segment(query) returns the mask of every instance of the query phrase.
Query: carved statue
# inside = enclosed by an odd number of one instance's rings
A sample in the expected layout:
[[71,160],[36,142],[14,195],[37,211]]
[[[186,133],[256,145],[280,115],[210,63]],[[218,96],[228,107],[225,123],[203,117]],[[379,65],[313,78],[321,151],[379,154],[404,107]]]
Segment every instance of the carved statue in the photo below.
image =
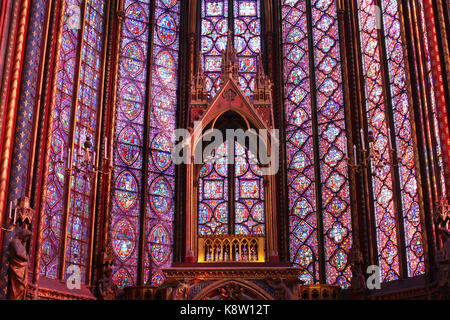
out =
[[441,248],[443,248],[450,238],[450,234],[449,227],[450,229],[449,223],[450,221],[448,220],[444,222],[444,221],[437,219],[437,227],[436,232],[437,236],[437,240]]
[[188,299],[191,288],[195,286],[199,281],[200,280],[192,280],[194,281],[186,282],[178,281],[178,283],[174,286],[168,287],[166,291],[166,299],[169,300],[186,300]]
[[230,298],[230,300],[239,300],[241,293],[240,286],[236,284],[230,284],[226,286],[227,292],[228,290],[228,295]]
[[118,287],[114,282],[113,277],[113,270],[112,268],[114,264],[114,256],[112,247],[107,246],[106,250],[102,253],[102,273],[98,285],[98,292],[101,300],[116,300],[120,293],[121,293]]
[[218,293],[210,297],[207,297],[204,299],[209,300],[252,300],[254,299],[244,293],[245,289],[236,284],[228,284],[228,285],[221,287],[216,290],[217,292]]
[[108,263],[106,263],[104,267],[104,270],[99,282],[99,292],[102,299],[103,300],[115,300],[117,296],[118,291],[118,287],[117,286],[114,282],[112,276],[113,272],[112,268],[112,264]]
[[187,300],[188,294],[189,296],[190,286],[185,283],[181,282],[175,289],[173,293],[173,300]]
[[255,300],[255,298],[251,296],[246,293],[246,288],[243,287],[238,284],[228,284],[226,285],[221,287],[214,290],[214,295],[205,297],[205,300]]
[[240,287],[239,292],[239,296],[238,294],[239,300],[255,300],[254,298],[250,296],[245,293],[245,289],[242,287]]
[[32,233],[28,230],[21,227],[17,232],[14,238],[10,243],[9,275],[8,291],[7,296],[7,300],[25,300],[26,296],[28,277],[28,257],[30,250]]
[[221,287],[218,294],[211,297],[206,297],[206,300],[230,300],[230,297],[227,291],[224,287]]
[[351,266],[352,276],[351,280],[350,291],[352,298],[353,299],[362,299],[365,297],[366,291],[366,282],[365,277],[361,269],[361,268],[360,264],[352,264]]
[[296,298],[291,289],[288,287],[283,279],[266,279],[268,285],[274,289],[274,292],[277,298],[281,300],[296,300]]
[[358,245],[354,244],[350,251],[349,260],[351,267],[352,277],[350,283],[350,288],[349,292],[352,299],[359,300],[365,298],[367,292],[365,274],[364,276],[363,269],[364,259]]

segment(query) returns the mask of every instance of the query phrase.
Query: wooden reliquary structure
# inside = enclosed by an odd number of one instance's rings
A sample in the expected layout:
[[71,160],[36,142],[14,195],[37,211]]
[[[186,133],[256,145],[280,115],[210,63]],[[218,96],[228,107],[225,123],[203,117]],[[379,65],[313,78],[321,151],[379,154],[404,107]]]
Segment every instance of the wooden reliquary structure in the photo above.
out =
[[219,262],[261,262],[265,262],[264,245],[264,237],[255,235],[207,235],[198,237],[198,263]]

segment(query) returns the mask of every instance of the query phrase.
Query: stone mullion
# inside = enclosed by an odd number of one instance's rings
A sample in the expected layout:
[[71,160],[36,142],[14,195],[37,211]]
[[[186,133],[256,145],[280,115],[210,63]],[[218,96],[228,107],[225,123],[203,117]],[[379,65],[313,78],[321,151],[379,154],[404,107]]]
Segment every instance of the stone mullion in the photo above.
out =
[[[179,87],[178,111],[177,118],[177,128],[187,128],[187,118],[190,87],[190,83],[194,76],[195,64],[195,53],[199,51],[196,49],[197,25],[196,23],[199,12],[197,9],[197,0],[191,1],[182,1],[181,13],[180,44],[180,56],[179,79],[180,83],[185,84]],[[185,182],[184,178],[186,167],[184,163],[175,167],[175,187],[177,191],[175,194],[175,207],[174,236],[174,262],[182,262],[184,257],[184,246],[185,224],[183,223],[184,215],[185,200],[186,194],[184,188]]]
[[[272,1],[266,0],[262,2],[261,10],[265,14],[262,14],[263,30],[263,43],[265,43],[265,54],[262,63],[267,66],[268,74],[269,77],[275,85],[272,92],[274,121],[273,128],[279,130],[280,141],[285,141],[286,137],[285,126],[285,118],[283,96],[282,62],[281,25],[281,1]],[[287,208],[288,190],[286,160],[286,143],[279,143],[279,170],[274,179],[272,188],[278,195],[272,198],[271,209],[274,214],[274,218],[276,222],[273,229],[273,234],[272,245],[276,255],[271,258],[277,261],[289,262],[289,253],[289,240],[288,219],[289,211]],[[269,257],[272,253],[268,251]],[[274,26],[280,26],[276,29]]]
[[[348,32],[351,18],[348,14],[349,10],[343,0],[338,0],[336,4],[338,19],[339,38],[341,58],[342,73],[345,115],[345,123],[346,129],[348,162],[354,163],[358,162],[353,153],[353,146],[357,144],[358,136],[357,132],[358,120],[353,118],[355,113],[352,107],[357,105],[351,103],[353,97],[350,93],[350,85],[354,79],[354,76],[351,62],[353,58],[348,44],[351,42],[351,33]],[[349,166],[349,170],[348,174],[350,194],[351,212],[352,224],[351,222],[352,230],[351,235],[353,248],[360,249],[360,244],[358,208],[357,187],[358,173]],[[357,112],[355,117],[357,119]]]
[[432,75],[435,82],[435,87],[436,107],[439,129],[439,139],[441,140],[443,161],[445,182],[447,193],[446,197],[449,199],[450,193],[450,137],[447,104],[446,90],[444,86],[444,82],[442,66],[444,61],[442,61],[439,45],[439,39],[442,39],[442,36],[438,38],[438,33],[436,22],[435,13],[433,6],[432,0],[423,0],[426,30],[429,42],[430,58],[431,61]]
[[[196,208],[196,201],[191,197],[193,193],[197,195],[198,185],[198,181],[195,179],[197,170],[196,166],[192,164],[194,159],[190,157],[191,164],[182,165],[183,177],[185,177],[184,181],[180,184],[181,190],[185,190],[183,194],[183,211],[180,215],[181,217],[180,222],[183,226],[182,230],[183,232],[181,239],[184,244],[184,258],[185,262],[194,262],[194,254],[197,258],[197,237]],[[191,80],[194,79],[196,69],[195,64],[197,61],[197,65],[201,64],[202,57],[200,53],[200,41],[195,41],[201,38],[201,0],[194,0],[190,3],[189,14],[190,21],[188,25],[189,43],[188,62],[190,66],[188,71],[189,79],[186,79],[185,85],[190,87]],[[186,113],[188,117],[185,117],[183,125],[190,130],[189,126],[191,125],[190,110],[184,106],[180,106],[182,113]],[[186,94],[186,100],[189,104],[189,96],[190,90]]]
[[[322,283],[326,283],[326,262],[324,245],[325,241],[323,222],[322,190],[321,179],[320,143],[318,119],[317,115],[318,111],[316,77],[314,72],[310,72],[310,89],[311,103],[312,135],[314,154],[314,170],[316,185],[315,183],[316,205],[317,233],[318,249],[316,260],[318,261],[318,266],[319,270],[315,270],[314,277],[318,274],[320,278],[314,280]],[[314,44],[314,36],[313,32],[314,28],[313,5],[312,0],[307,0],[306,5],[307,25],[308,49],[310,54],[309,59],[309,70],[315,70],[315,57],[314,52],[316,48]],[[314,270],[316,263],[314,260]]]
[[[394,214],[396,221],[395,226],[397,233],[397,241],[396,245],[399,261],[399,268],[400,278],[406,278],[408,273],[405,246],[403,208],[403,204],[401,195],[402,191],[399,168],[399,162],[397,156],[397,140],[395,135],[394,114],[394,106],[392,105],[391,82],[388,63],[388,50],[386,42],[387,35],[386,34],[387,30],[384,29],[384,17],[382,13],[380,18],[382,27],[378,34],[378,42],[380,46],[380,51],[381,69],[383,85],[383,91],[385,99],[385,107],[384,111],[385,115],[386,123],[388,130],[386,138],[391,140],[393,150],[389,151],[390,164],[389,164],[392,175],[392,197],[394,204]],[[375,3],[382,9],[382,0],[375,0]],[[407,59],[404,47],[402,49],[404,56],[404,62]],[[390,149],[389,143],[386,148]]]
[[274,121],[274,128],[279,130],[280,141],[284,141],[279,146],[279,171],[275,180],[276,188],[278,194],[276,201],[273,205],[273,209],[278,213],[278,238],[279,242],[278,249],[278,254],[281,262],[290,262],[289,245],[289,211],[287,202],[288,196],[287,167],[286,146],[285,117],[283,95],[284,97],[283,82],[282,43],[282,32],[281,28],[282,22],[281,15],[281,1],[271,2],[266,0],[265,7],[267,7],[271,4],[271,17],[266,14],[265,18],[266,28],[271,28],[271,33],[268,37],[266,60],[272,62],[269,66],[268,73],[274,84],[272,93]]
[[[146,252],[145,248],[147,231],[146,229],[147,217],[147,195],[149,187],[149,178],[150,174],[149,169],[150,143],[150,138],[151,130],[150,126],[151,120],[151,98],[153,81],[153,67],[154,37],[155,15],[156,0],[150,1],[150,15],[148,32],[149,32],[147,52],[148,52],[147,71],[147,84],[145,96],[144,124],[143,137],[143,155],[142,168],[141,191],[140,226],[140,232],[137,249],[139,248],[137,272],[137,285],[145,285],[145,256]],[[150,272],[150,283],[152,278],[152,262],[149,258]]]
[[[96,137],[93,146],[95,153],[93,171],[98,166],[102,169],[103,165],[98,165],[100,161],[103,159],[101,151],[101,145],[103,141],[102,134],[104,126],[103,123],[103,119],[106,119],[105,112],[106,107],[104,102],[108,100],[109,86],[107,82],[109,78],[109,59],[107,53],[110,47],[108,39],[111,22],[109,13],[111,7],[114,7],[114,0],[105,2],[104,25],[104,29],[102,34],[103,42],[102,51],[100,52],[101,68],[98,94],[99,98],[97,114],[97,120]],[[94,262],[96,259],[94,252],[96,236],[95,232],[98,213],[98,202],[101,198],[100,193],[102,189],[103,181],[103,174],[97,170],[91,183],[92,188],[91,191],[90,208],[92,208],[92,214],[90,223],[89,252],[87,267],[87,277],[86,277],[88,286],[91,286],[92,282]]]
[[108,142],[106,146],[103,143],[104,155],[100,168],[103,172],[100,182],[101,188],[98,192],[97,206],[97,210],[102,215],[97,217],[97,257],[99,260],[94,264],[94,268],[100,267],[98,263],[103,262],[100,255],[106,253],[108,247],[109,235],[109,228],[111,207],[112,181],[112,172],[113,150],[112,146],[114,142],[117,98],[119,61],[123,18],[123,0],[118,0],[111,4],[111,11],[110,15],[112,23],[109,31],[108,44],[108,56],[110,57],[106,68],[106,82],[105,97],[103,107],[104,119],[103,132]]
[[[355,1],[351,1],[346,8],[347,20],[348,24],[345,25],[345,29],[348,34],[347,46],[349,81],[349,88],[353,92],[350,96],[350,104],[352,107],[348,108],[353,115],[352,142],[359,152],[357,155],[357,162],[364,165],[364,156],[361,151],[363,144],[367,145],[360,133],[366,127],[365,122],[365,106],[364,77],[362,70],[361,51],[358,7]],[[373,238],[375,224],[371,219],[374,215],[374,202],[371,197],[373,188],[371,182],[370,173],[363,168],[363,170],[356,171],[352,189],[357,204],[353,204],[353,219],[358,222],[353,224],[354,229],[352,233],[360,239],[354,239],[354,246],[362,255],[363,261],[359,261],[365,265],[375,264],[377,254],[373,252],[376,248],[376,243]]]

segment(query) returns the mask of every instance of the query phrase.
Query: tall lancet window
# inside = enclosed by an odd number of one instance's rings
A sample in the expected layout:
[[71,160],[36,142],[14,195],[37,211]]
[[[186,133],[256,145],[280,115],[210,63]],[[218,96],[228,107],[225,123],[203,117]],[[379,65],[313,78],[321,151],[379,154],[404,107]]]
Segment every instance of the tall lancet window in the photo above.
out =
[[282,41],[284,85],[284,99],[288,170],[290,257],[292,262],[305,270],[300,277],[307,283],[316,283],[320,281],[345,287],[349,286],[351,275],[349,263],[349,252],[352,245],[352,226],[350,205],[349,174],[346,160],[347,146],[340,48],[336,1],[332,0],[282,0]]
[[234,161],[228,161],[228,152],[229,144],[226,142],[212,152],[201,168],[199,175],[199,197],[198,220],[199,235],[265,235],[265,223],[264,184],[262,173],[256,158],[248,149],[236,142],[234,144]]
[[202,63],[204,71],[207,76],[207,91],[214,97],[220,86],[221,56],[226,47],[228,29],[234,31],[234,46],[237,52],[239,67],[239,84],[241,88],[246,95],[251,96],[254,90],[254,84],[257,66],[257,58],[261,50],[261,5],[260,0],[203,0],[201,4],[201,51],[203,55]]
[[201,50],[203,54],[202,62],[204,71],[207,77],[206,86],[209,93],[214,96],[220,87],[220,81],[221,63],[222,59],[221,54],[226,48],[228,28],[228,0],[216,1],[203,0],[202,3],[202,7],[201,11],[202,15],[201,28]]
[[174,138],[173,133],[176,128],[176,120],[178,81],[179,45],[180,6],[182,1],[176,0],[157,0],[155,4],[155,17],[156,25],[153,31],[153,65],[151,87],[150,137],[148,146],[150,150],[148,166],[148,185],[145,230],[145,250],[144,267],[145,277],[144,281],[156,285],[162,284],[164,278],[162,269],[171,265],[172,258],[174,209],[175,175],[175,167],[171,159],[171,153],[174,147]]
[[[118,100],[115,134],[113,193],[113,200],[111,216],[111,244],[116,257],[113,275],[114,281],[121,287],[136,285],[139,278],[145,284],[160,285],[164,279],[161,269],[171,265],[172,259],[174,204],[175,169],[171,159],[171,151],[174,147],[173,134],[175,128],[177,104],[180,8],[181,2],[176,0],[152,1],[125,0],[124,5],[125,16],[122,30],[120,66],[118,85]],[[137,275],[140,269],[144,274]]]
[[[56,98],[51,139],[52,143],[49,162],[49,172],[43,231],[41,266],[41,275],[55,279],[64,279],[69,266],[80,266],[83,282],[89,278],[93,228],[93,180],[85,176],[86,170],[92,170],[92,160],[98,137],[98,115],[101,87],[102,59],[104,32],[105,1],[83,0],[67,0],[64,13],[67,18],[64,24],[61,42]],[[75,175],[67,175],[65,167],[81,167],[81,162],[85,161],[84,144],[89,138],[94,145],[85,152],[89,153],[90,164]]]
[[149,46],[150,10],[150,1],[124,1],[125,16],[123,22],[122,30],[120,66],[118,84],[118,98],[116,126],[115,131],[114,174],[113,178],[115,191],[112,203],[111,224],[111,240],[116,258],[113,277],[116,283],[121,287],[135,284],[137,277],[138,255],[138,242],[141,228],[140,224],[141,208],[141,191],[143,178],[142,169],[145,154],[143,145],[146,95],[148,51],[145,49]]
[[[371,162],[373,174],[372,183],[378,262],[382,270],[382,281],[389,281],[408,276],[412,277],[425,273],[422,227],[420,219],[419,201],[413,140],[412,120],[410,114],[410,104],[408,96],[405,56],[403,42],[399,3],[393,0],[382,0],[380,9],[373,0],[359,1],[359,14],[362,58],[365,87],[365,103],[367,126],[370,138],[364,143],[372,150],[378,154]],[[407,274],[402,274],[400,261],[405,261]],[[404,241],[404,248],[400,245]]]
[[234,45],[238,55],[239,75],[239,81],[241,88],[247,96],[251,96],[254,90],[255,84],[255,77],[257,69],[257,62],[258,56],[261,51],[261,7],[260,0],[234,0],[234,32],[235,36],[234,41]]
[[418,12],[420,19],[420,32],[422,36],[424,55],[425,53],[426,78],[427,76],[426,83],[429,93],[428,101],[431,107],[431,118],[434,137],[435,153],[436,157],[435,162],[437,162],[438,173],[436,179],[439,182],[440,190],[438,197],[442,197],[447,194],[445,185],[443,157],[441,141],[439,137],[439,129],[437,117],[437,112],[436,99],[434,95],[436,91],[435,83],[432,75],[431,60],[428,37],[426,29],[423,0],[420,0],[418,4]]

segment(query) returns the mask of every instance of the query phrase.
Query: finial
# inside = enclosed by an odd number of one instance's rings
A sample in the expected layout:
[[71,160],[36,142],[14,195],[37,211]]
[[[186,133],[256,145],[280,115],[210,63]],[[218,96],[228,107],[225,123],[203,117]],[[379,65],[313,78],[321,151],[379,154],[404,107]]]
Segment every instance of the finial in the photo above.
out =
[[257,76],[259,80],[264,80],[266,76],[264,68],[264,66],[261,52],[259,52],[257,59]]
[[222,55],[222,79],[229,78],[234,78],[237,82],[238,76],[237,71],[238,73],[237,53],[234,47],[233,42],[233,30],[228,31],[226,48]]
[[201,49],[199,52],[199,57],[197,67],[197,75],[202,75],[203,73],[203,62],[202,64],[203,54]]

